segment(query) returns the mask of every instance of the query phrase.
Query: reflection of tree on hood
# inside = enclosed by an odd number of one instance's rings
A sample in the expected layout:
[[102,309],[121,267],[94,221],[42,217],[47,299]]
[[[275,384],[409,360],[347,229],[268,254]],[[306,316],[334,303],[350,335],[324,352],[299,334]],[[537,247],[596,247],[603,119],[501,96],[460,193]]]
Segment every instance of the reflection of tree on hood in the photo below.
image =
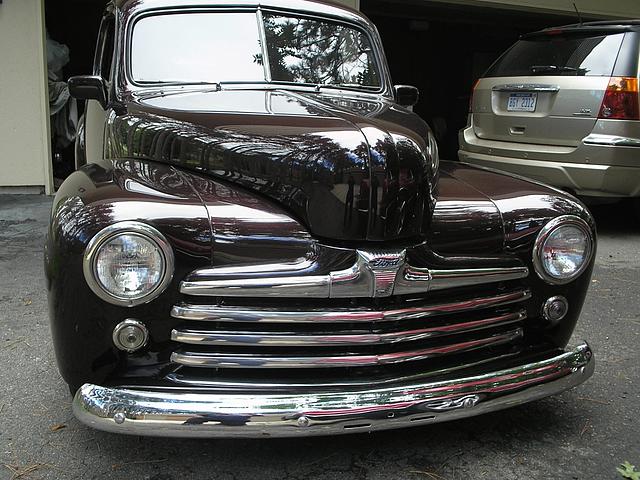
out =
[[277,81],[301,82],[316,84],[346,84],[360,86],[378,87],[380,82],[373,62],[372,51],[368,38],[360,32],[352,28],[331,23],[308,19],[264,15],[264,24],[267,47],[272,78]]

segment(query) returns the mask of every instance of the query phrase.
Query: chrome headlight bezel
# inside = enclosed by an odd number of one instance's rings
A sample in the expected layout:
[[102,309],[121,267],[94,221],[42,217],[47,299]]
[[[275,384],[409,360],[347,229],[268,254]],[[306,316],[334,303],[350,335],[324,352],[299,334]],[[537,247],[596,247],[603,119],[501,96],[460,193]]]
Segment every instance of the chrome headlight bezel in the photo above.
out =
[[[134,221],[122,221],[106,227],[98,232],[89,242],[85,250],[83,261],[83,271],[85,279],[89,287],[98,297],[107,302],[115,305],[131,307],[147,303],[158,297],[168,286],[173,277],[175,261],[172,247],[163,235],[155,228],[145,223]],[[155,287],[142,295],[134,297],[124,297],[116,295],[106,289],[98,279],[96,261],[101,248],[109,242],[120,235],[126,235],[139,236],[156,245],[161,253],[163,264],[163,270]]]
[[[550,220],[539,232],[534,244],[533,251],[533,262],[534,268],[538,276],[547,283],[554,285],[561,285],[569,283],[573,281],[583,273],[590,263],[594,252],[594,237],[591,229],[587,222],[581,218],[573,215],[563,215]],[[544,245],[551,235],[559,229],[568,226],[575,227],[584,233],[586,241],[584,259],[579,268],[568,277],[558,277],[554,276],[547,271],[543,257]]]

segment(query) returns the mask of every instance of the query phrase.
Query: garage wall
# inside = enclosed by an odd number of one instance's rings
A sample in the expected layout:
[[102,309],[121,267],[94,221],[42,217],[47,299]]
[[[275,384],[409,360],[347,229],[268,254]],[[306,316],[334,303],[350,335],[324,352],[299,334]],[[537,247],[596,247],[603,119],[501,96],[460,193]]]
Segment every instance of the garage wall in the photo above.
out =
[[556,0],[428,0],[442,3],[471,5],[485,7],[492,7],[504,9],[519,9],[543,13],[568,14],[575,14],[573,7],[573,1],[583,15],[608,18],[640,18],[640,1],[636,0],[618,0],[612,1],[594,0],[564,0],[560,1]]
[[48,194],[52,183],[49,140],[48,109],[46,78],[46,56],[44,52],[43,23],[44,0],[3,0],[0,7],[0,192],[41,191],[43,186]]
[[342,4],[358,10],[360,9],[360,0],[334,0],[336,4],[337,3]]

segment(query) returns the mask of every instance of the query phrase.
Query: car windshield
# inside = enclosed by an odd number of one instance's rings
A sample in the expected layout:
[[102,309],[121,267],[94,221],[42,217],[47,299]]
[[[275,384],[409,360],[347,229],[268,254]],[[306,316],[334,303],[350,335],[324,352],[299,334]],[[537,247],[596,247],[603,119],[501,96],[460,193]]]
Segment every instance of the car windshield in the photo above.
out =
[[488,77],[554,75],[577,76],[611,76],[613,68],[624,34],[587,36],[583,35],[557,35],[538,36],[520,40],[491,66],[484,76]]
[[[236,82],[240,83],[279,82],[309,84],[317,86],[355,88],[375,91],[381,88],[381,78],[369,37],[363,31],[351,26],[326,20],[306,18],[277,14],[249,12],[199,12],[162,14],[144,17],[135,23],[131,40],[130,73],[132,80],[139,84],[183,84]],[[263,37],[267,48],[262,48]]]

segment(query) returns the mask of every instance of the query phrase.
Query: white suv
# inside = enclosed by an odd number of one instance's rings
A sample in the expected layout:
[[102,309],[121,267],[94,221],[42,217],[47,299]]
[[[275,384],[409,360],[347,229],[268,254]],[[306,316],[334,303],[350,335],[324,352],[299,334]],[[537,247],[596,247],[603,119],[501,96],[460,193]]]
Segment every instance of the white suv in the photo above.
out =
[[474,87],[467,127],[460,132],[459,160],[500,169],[530,177],[586,197],[640,197],[640,117],[638,95],[638,67],[640,36],[640,21],[618,21],[614,22],[594,22],[551,28],[525,35],[496,61]]

